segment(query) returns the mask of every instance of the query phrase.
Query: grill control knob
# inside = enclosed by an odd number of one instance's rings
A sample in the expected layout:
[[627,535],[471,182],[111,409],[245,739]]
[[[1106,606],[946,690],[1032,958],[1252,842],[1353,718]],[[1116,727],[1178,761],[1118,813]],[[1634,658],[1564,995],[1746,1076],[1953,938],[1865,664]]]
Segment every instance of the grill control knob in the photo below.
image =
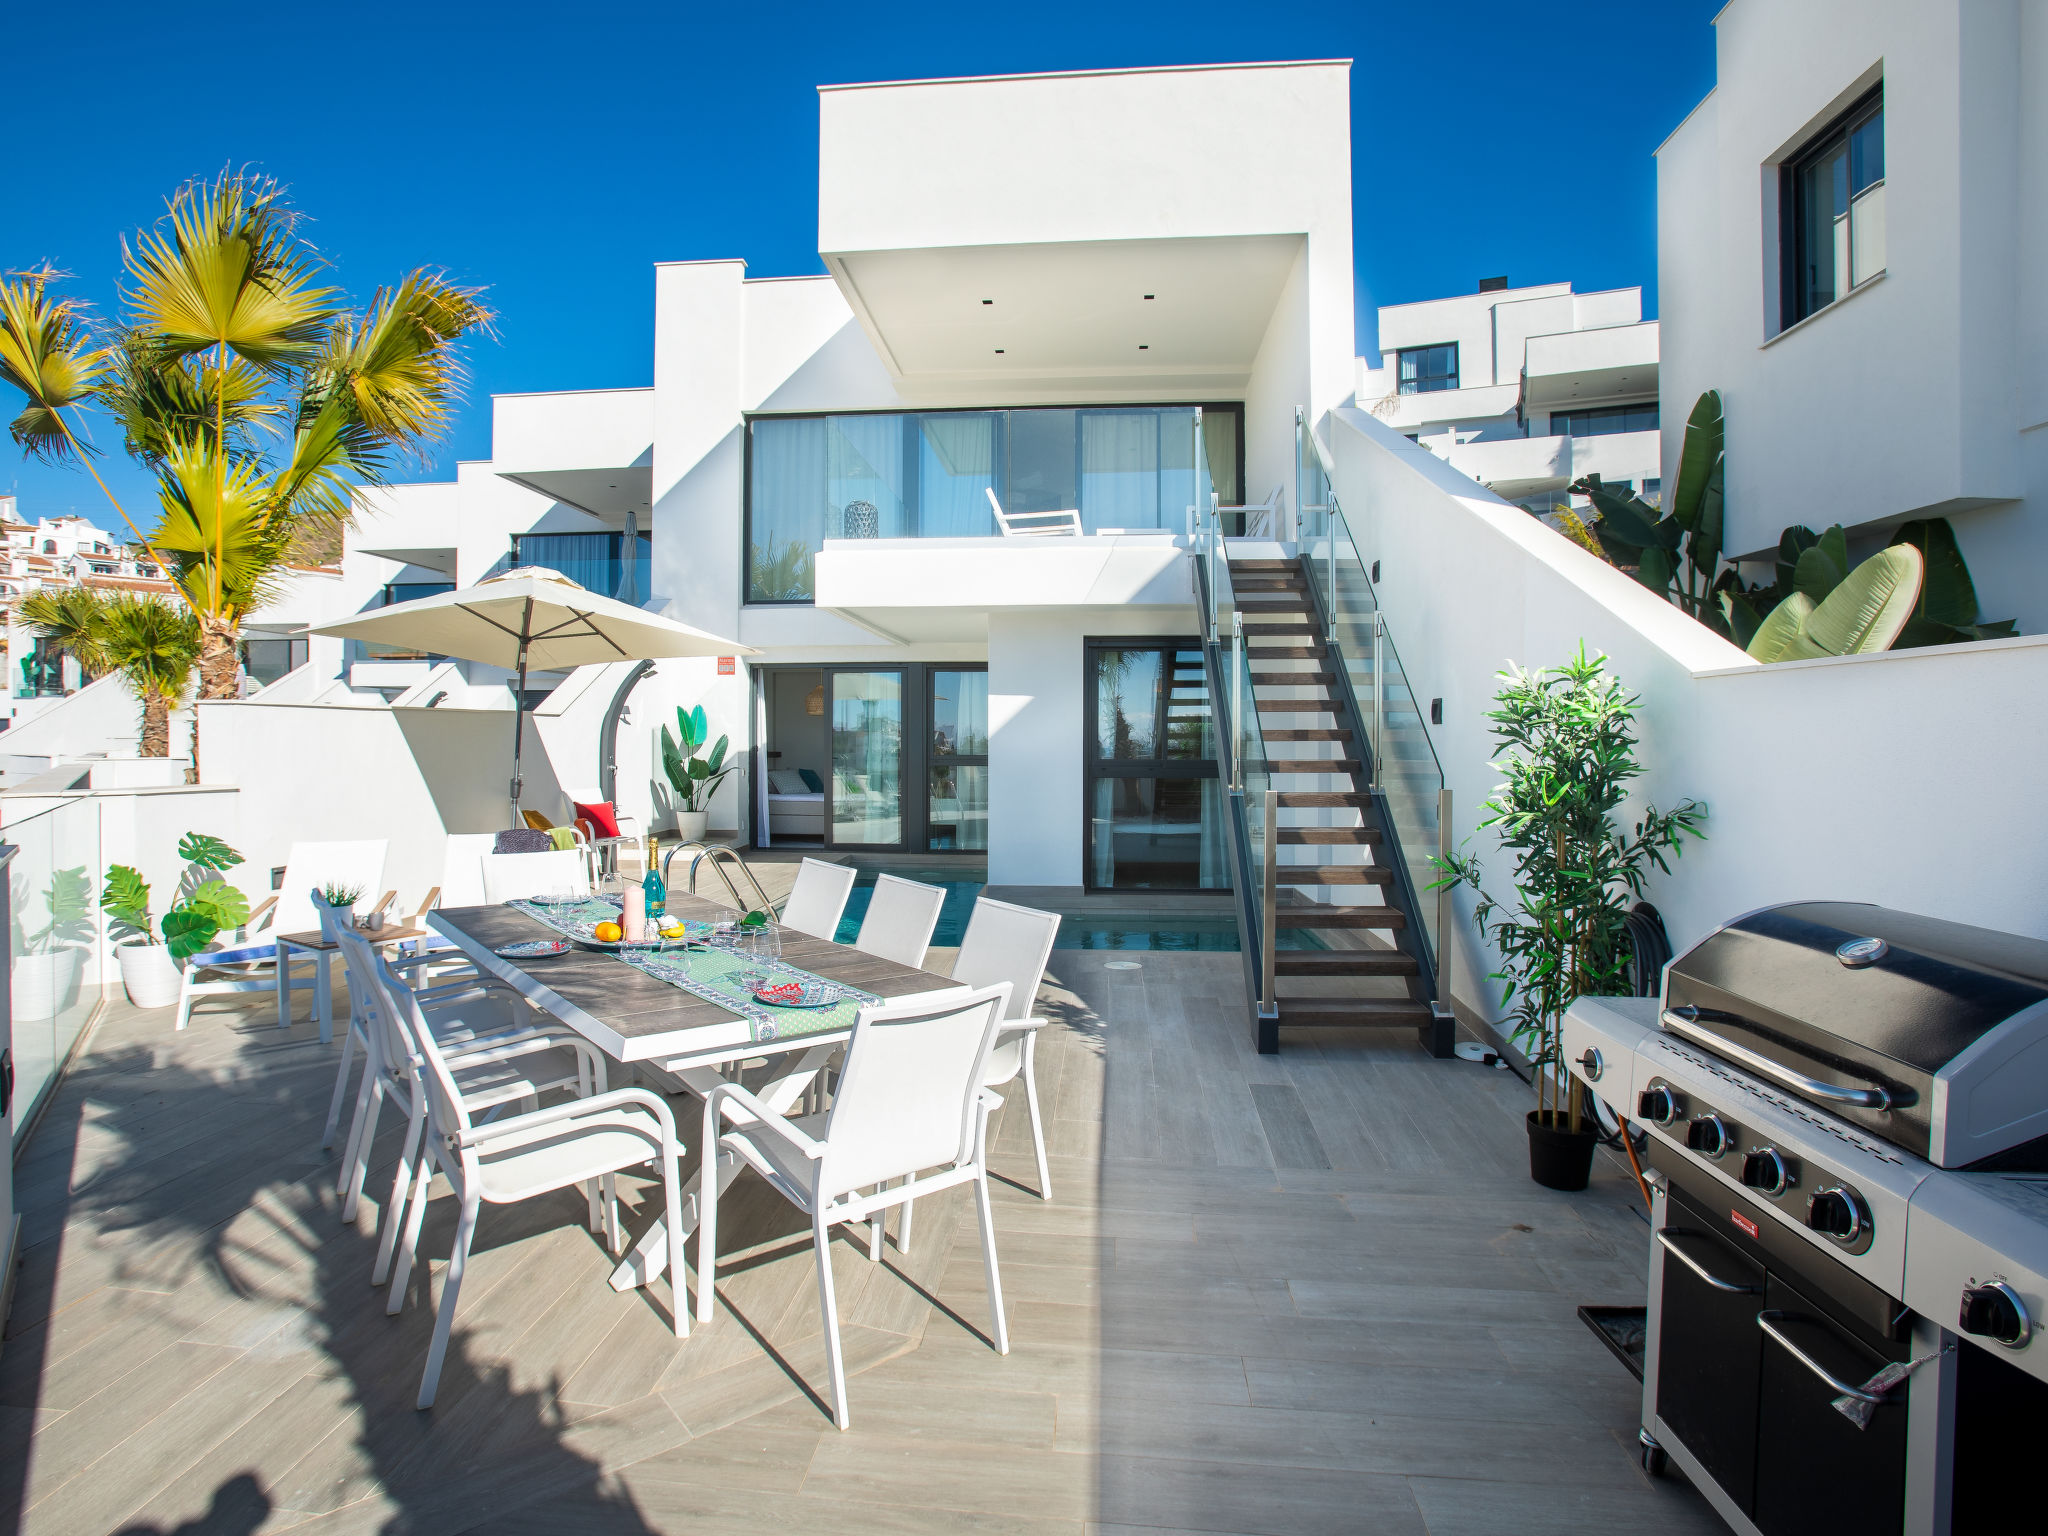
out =
[[1734,1139],[1732,1129],[1717,1115],[1709,1113],[1694,1117],[1687,1126],[1686,1142],[1689,1149],[1700,1152],[1710,1158],[1719,1159],[1731,1149]]
[[2010,1287],[2000,1281],[1965,1288],[1962,1294],[1959,1324],[1960,1332],[1987,1338],[2010,1348],[2017,1348],[2027,1342],[2032,1330],[2031,1320],[2021,1299]]
[[1861,1198],[1846,1188],[1834,1186],[1816,1192],[1809,1203],[1807,1222],[1810,1229],[1843,1242],[1853,1241],[1871,1228],[1871,1217]]
[[1678,1117],[1683,1107],[1681,1100],[1670,1087],[1659,1084],[1646,1089],[1638,1097],[1638,1118],[1667,1126]]
[[1781,1195],[1792,1186],[1793,1176],[1783,1157],[1776,1149],[1767,1147],[1753,1150],[1746,1155],[1741,1172],[1741,1180],[1744,1185],[1771,1196]]

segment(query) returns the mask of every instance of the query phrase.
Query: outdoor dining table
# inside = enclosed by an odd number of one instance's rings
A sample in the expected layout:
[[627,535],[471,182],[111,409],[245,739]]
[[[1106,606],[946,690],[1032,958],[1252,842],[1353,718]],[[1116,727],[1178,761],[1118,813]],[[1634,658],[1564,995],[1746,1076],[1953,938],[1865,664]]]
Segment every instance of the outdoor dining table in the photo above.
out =
[[[500,978],[618,1062],[657,1065],[702,1098],[727,1079],[720,1070],[739,1062],[769,1058],[775,1072],[756,1094],[778,1114],[794,1108],[851,1033],[850,1020],[815,1028],[822,1021],[798,1009],[777,1010],[772,1037],[763,1038],[763,1025],[630,965],[611,952],[579,945],[556,957],[510,960],[495,950],[524,941],[561,937],[556,931],[516,906],[444,908],[427,914],[429,923],[486,971]],[[893,1001],[956,989],[961,985],[948,977],[875,957],[849,946],[782,929],[782,963]],[[626,1291],[661,1274],[667,1258],[666,1224],[659,1218],[632,1246],[611,1277],[614,1288]],[[700,897],[671,893],[670,915],[698,923],[732,918],[732,911]],[[738,1175],[735,1158],[705,1159],[705,1168],[717,1167],[721,1190]],[[694,1192],[683,1201],[681,1238],[694,1231],[699,1206]]]

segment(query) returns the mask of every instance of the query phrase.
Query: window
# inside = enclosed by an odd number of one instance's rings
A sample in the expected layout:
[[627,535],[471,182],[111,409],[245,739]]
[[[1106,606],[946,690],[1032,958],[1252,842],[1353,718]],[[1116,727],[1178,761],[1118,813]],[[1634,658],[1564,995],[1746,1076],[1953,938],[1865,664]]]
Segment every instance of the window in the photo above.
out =
[[[512,537],[511,561],[514,566],[530,565],[558,571],[593,592],[606,596],[618,596],[624,575],[624,534],[595,532],[564,534],[520,534]],[[636,588],[644,596],[652,553],[651,537],[641,533],[636,539]]]
[[988,819],[987,714],[988,684],[986,669],[934,669],[928,674],[930,737],[928,844],[932,850],[986,851]]
[[[811,602],[814,590],[813,561],[826,539],[995,536],[997,530],[987,496],[992,489],[1006,512],[1024,513],[1079,509],[1085,532],[1108,527],[1185,529],[1187,508],[1197,501],[1192,406],[1143,406],[758,417],[746,423],[746,603]],[[1213,486],[1223,504],[1242,502],[1242,405],[1203,406],[1203,441]]]
[[1196,644],[1116,639],[1087,642],[1086,809],[1087,822],[1086,883],[1091,890],[1226,888],[1224,809],[1202,654]]
[[1550,435],[1579,437],[1655,430],[1659,429],[1659,409],[1656,401],[1637,404],[1553,411],[1550,416]]
[[1405,395],[1458,389],[1458,348],[1456,343],[1400,350],[1397,355],[1398,394]]
[[1783,169],[1781,207],[1786,232],[1782,323],[1787,327],[1813,314],[1885,270],[1883,101],[1881,88],[1856,105]]

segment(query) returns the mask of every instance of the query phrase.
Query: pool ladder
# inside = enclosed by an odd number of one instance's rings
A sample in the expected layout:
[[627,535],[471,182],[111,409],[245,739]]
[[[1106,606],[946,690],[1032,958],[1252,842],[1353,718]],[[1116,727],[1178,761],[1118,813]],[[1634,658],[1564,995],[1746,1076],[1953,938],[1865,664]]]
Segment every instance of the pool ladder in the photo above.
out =
[[[773,913],[777,910],[752,870],[733,849],[725,845],[712,845],[697,840],[676,844],[666,852],[661,863],[664,884],[672,884],[669,872],[675,857],[680,853],[693,852],[687,870],[688,892],[696,896],[699,867],[708,859],[712,868],[721,878],[732,898],[734,906],[743,912],[754,910]],[[737,869],[754,894],[750,902],[733,877],[732,869]]]

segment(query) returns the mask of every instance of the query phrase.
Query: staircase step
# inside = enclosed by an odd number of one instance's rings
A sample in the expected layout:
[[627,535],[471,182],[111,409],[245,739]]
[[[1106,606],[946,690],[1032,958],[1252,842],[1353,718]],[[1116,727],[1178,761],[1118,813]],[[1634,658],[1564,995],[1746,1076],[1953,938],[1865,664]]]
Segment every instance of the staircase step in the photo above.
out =
[[1395,950],[1366,950],[1362,951],[1276,951],[1275,970],[1277,975],[1320,976],[1371,976],[1416,975],[1419,968],[1414,956]]
[[[1307,700],[1254,700],[1256,709],[1262,712],[1279,713],[1335,713],[1334,704],[1325,701]],[[1271,736],[1276,732],[1267,731],[1266,735]]]
[[1244,624],[1243,631],[1247,636],[1268,635],[1285,635],[1294,636],[1315,634],[1315,626],[1305,619],[1297,622],[1251,622]]
[[1375,929],[1398,930],[1407,927],[1407,916],[1396,908],[1379,906],[1339,906],[1323,904],[1279,908],[1277,912],[1277,926],[1281,928]]
[[1338,741],[1349,740],[1352,733],[1345,728],[1327,728],[1323,729],[1265,729],[1262,733],[1264,740],[1293,742],[1314,741]]
[[1278,1001],[1280,1026],[1341,1027],[1412,1027],[1430,1022],[1433,1016],[1428,1004],[1405,999],[1296,999],[1281,997]]
[[1309,759],[1275,758],[1268,761],[1268,770],[1277,773],[1320,773],[1357,775],[1362,772],[1362,762],[1348,759]]
[[1233,574],[1240,571],[1256,573],[1300,573],[1298,560],[1282,559],[1230,558],[1227,562]]
[[1279,865],[1276,870],[1276,884],[1289,887],[1386,886],[1394,880],[1394,871],[1383,866],[1341,866]]
[[1277,843],[1284,845],[1348,846],[1370,846],[1386,842],[1385,829],[1375,826],[1356,827],[1277,827]]
[[1351,808],[1363,810],[1373,808],[1373,795],[1361,792],[1303,791],[1281,791],[1278,797],[1278,805],[1282,808]]
[[[1253,660],[1263,661],[1282,659],[1321,659],[1327,654],[1324,645],[1318,644],[1306,646],[1292,646],[1280,645],[1262,646],[1250,653]],[[1255,683],[1260,680],[1254,677]]]

